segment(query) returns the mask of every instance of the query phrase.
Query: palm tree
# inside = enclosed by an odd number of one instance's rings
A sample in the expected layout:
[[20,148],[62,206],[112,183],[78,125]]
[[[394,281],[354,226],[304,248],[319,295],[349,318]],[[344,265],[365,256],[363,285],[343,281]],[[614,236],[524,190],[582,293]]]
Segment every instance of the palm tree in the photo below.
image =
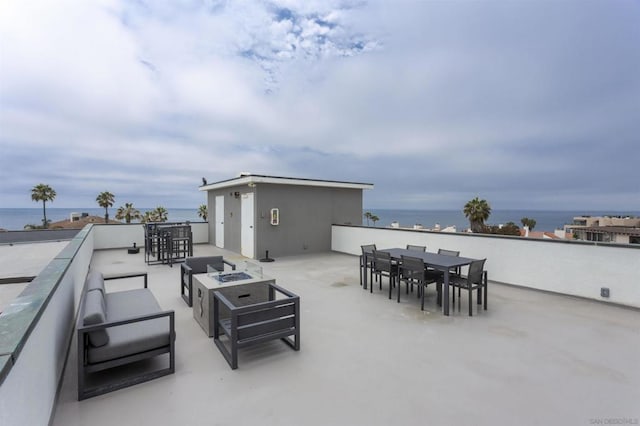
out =
[[487,201],[483,199],[481,201],[477,196],[475,198],[466,203],[464,207],[463,212],[470,222],[471,231],[478,233],[483,231],[484,223],[489,217],[491,213],[491,208]]
[[142,217],[142,223],[153,222],[166,222],[168,219],[168,211],[162,206],[157,206],[154,210],[145,212]]
[[369,226],[369,222],[372,218],[372,213],[367,211],[367,212],[364,213],[364,217],[366,218],[367,222],[367,226]]
[[529,230],[532,231],[536,225],[536,220],[531,218],[525,217],[521,219],[521,222],[523,226],[528,226]]
[[48,222],[46,216],[46,202],[55,200],[56,194],[55,190],[48,185],[44,184],[38,184],[32,188],[31,193],[31,197],[33,201],[42,201],[43,205],[43,227],[46,228],[48,227]]
[[372,214],[370,217],[370,218],[373,223],[374,227],[375,227],[376,222],[380,220],[378,216]]
[[121,220],[125,220],[126,224],[130,224],[132,219],[135,220],[140,220],[141,216],[140,212],[134,207],[132,203],[125,203],[125,205],[118,208],[116,215],[116,219]]
[[96,201],[99,205],[101,207],[105,208],[105,223],[108,223],[109,217],[108,212],[108,208],[113,206],[114,202],[114,195],[111,193],[107,191],[103,192],[102,192],[97,196]]
[[198,211],[198,216],[204,220],[205,221],[207,221],[208,214],[207,209],[207,205],[203,204],[199,206]]
[[147,211],[142,214],[141,217],[141,222],[144,223],[155,222],[157,221],[154,215],[153,216],[153,211]]
[[158,206],[153,212],[153,213],[157,220],[155,221],[160,222],[166,222],[168,219],[168,211],[162,206]]

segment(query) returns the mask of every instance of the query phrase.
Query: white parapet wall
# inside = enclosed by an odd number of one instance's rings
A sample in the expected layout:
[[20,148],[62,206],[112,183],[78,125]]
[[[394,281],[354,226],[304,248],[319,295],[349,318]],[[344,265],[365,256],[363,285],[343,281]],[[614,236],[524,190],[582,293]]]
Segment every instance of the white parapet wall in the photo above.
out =
[[[134,242],[139,247],[144,247],[144,230],[143,225],[139,224],[120,224],[116,225],[94,224],[94,231],[96,238],[96,245],[95,249],[106,249],[132,247]],[[204,222],[198,222],[194,223],[190,223],[194,244],[208,243],[208,223]]]
[[[332,250],[357,255],[361,253],[360,245],[373,244],[380,248],[404,247],[408,244],[426,245],[428,251],[436,252],[440,248],[460,251],[461,256],[473,258],[485,258],[490,280],[498,282],[598,300],[634,307],[640,307],[640,247],[629,245],[607,244],[571,241],[563,241],[501,236],[455,233],[444,233],[415,230],[334,225],[332,229]],[[609,288],[609,298],[601,297],[601,288]]]
[[9,333],[0,337],[14,339],[17,345],[11,352],[12,365],[5,379],[0,385],[0,425],[45,425],[49,423],[55,404],[57,391],[67,358],[69,346],[71,341],[77,309],[94,248],[94,236],[88,227],[77,235],[44,269],[27,287],[25,291],[11,304],[0,319],[0,329]]
[[[27,425],[45,425],[50,423],[60,382],[75,328],[75,321],[84,284],[94,250],[131,247],[134,242],[141,248],[144,244],[144,234],[141,224],[106,225],[90,224],[78,233],[66,246],[4,311],[0,317],[0,426]],[[191,223],[194,243],[208,243],[208,226],[206,222]]]

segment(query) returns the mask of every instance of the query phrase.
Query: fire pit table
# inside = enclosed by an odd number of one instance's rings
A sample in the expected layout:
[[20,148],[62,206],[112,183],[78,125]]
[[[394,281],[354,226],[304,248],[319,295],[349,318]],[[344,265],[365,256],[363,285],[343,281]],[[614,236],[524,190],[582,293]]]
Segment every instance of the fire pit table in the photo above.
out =
[[[193,276],[193,316],[208,337],[214,337],[214,315],[213,292],[219,291],[235,306],[246,306],[269,300],[269,284],[275,284],[275,279],[261,273],[261,268],[255,266],[255,269],[248,269],[244,271],[222,272],[214,272],[203,274],[197,274]],[[230,318],[230,310],[223,304],[220,308],[220,318]]]

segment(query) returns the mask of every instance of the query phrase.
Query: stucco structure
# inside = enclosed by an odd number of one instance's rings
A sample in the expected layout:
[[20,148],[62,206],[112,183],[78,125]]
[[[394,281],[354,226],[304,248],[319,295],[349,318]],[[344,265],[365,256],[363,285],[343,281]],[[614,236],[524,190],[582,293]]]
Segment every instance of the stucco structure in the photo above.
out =
[[199,190],[207,192],[207,206],[209,214],[209,240],[211,244],[240,253],[250,258],[264,258],[268,249],[270,258],[296,254],[327,251],[331,249],[331,224],[349,224],[358,225],[362,223],[363,189],[373,189],[373,184],[279,177],[248,174],[243,174],[236,178],[201,186]]
[[573,224],[564,227],[566,233],[572,233],[575,239],[588,241],[605,242],[612,242],[622,244],[640,244],[640,218],[629,216],[579,216],[574,218]]

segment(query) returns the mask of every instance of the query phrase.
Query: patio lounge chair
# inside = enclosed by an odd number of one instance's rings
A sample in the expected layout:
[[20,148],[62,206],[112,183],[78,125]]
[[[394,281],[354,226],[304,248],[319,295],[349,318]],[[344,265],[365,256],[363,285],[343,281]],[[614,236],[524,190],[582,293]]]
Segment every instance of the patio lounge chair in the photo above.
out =
[[483,270],[486,259],[481,260],[473,261],[469,266],[467,277],[463,277],[453,276],[450,281],[449,284],[453,287],[452,302],[455,306],[455,286],[458,290],[459,304],[460,302],[460,289],[464,289],[468,290],[469,316],[472,316],[472,298],[473,290],[477,290],[477,303],[479,306],[482,302],[484,306],[484,310],[487,310],[487,285],[488,281],[487,272]]
[[180,278],[181,296],[190,308],[193,303],[192,291],[193,285],[193,274],[198,274],[207,273],[207,266],[210,266],[221,272],[224,271],[224,265],[226,264],[230,266],[232,270],[236,270],[236,265],[233,263],[226,260],[221,256],[207,256],[203,257],[190,257],[185,260],[185,262],[180,264],[181,269]]

